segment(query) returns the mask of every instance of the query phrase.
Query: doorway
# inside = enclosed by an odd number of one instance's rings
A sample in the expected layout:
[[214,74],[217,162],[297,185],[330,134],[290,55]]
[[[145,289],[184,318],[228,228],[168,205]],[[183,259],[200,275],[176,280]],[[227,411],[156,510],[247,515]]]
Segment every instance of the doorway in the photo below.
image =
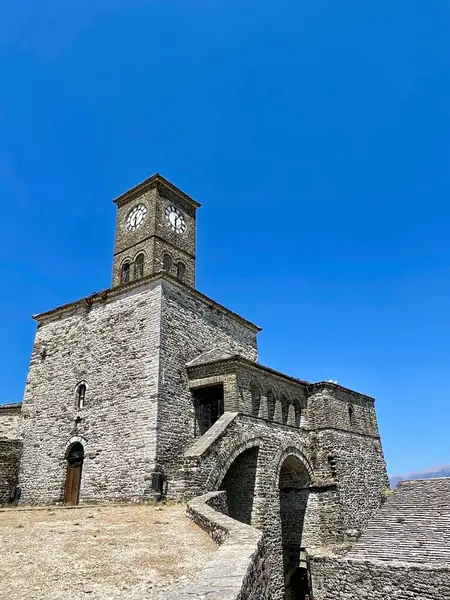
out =
[[303,568],[297,568],[293,573],[288,584],[286,588],[286,594],[285,596],[286,600],[306,600],[310,598],[309,578],[307,569]]
[[79,504],[79,499],[81,483],[81,479],[84,457],[84,449],[81,443],[75,442],[71,447],[67,455],[67,470],[64,500],[64,504],[75,505]]

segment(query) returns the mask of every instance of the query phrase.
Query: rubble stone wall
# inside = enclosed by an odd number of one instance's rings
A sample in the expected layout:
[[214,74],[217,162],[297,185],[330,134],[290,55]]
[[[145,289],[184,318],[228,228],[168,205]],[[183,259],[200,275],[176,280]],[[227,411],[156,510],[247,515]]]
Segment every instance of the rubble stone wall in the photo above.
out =
[[387,563],[359,560],[350,560],[322,556],[313,558],[310,563],[313,585],[313,594],[314,600],[334,600],[338,597],[341,600],[409,600],[414,599],[441,600],[445,598],[450,598],[450,567],[445,566],[441,568],[413,565],[392,562]]
[[[97,302],[91,306],[81,303],[41,319],[36,336],[22,411],[23,417],[24,448],[20,474],[23,503],[46,503],[63,501],[67,464],[65,457],[72,442],[79,441],[84,448],[80,501],[141,500],[150,494],[151,474],[155,465],[157,400],[159,369],[160,311],[161,286],[149,284],[112,297],[105,302]],[[76,388],[83,381],[87,388],[84,407],[77,409]]]
[[10,492],[12,487],[17,485],[20,461],[22,450],[22,442],[19,440],[8,440],[4,439],[0,441],[0,504],[6,504],[9,500]]
[[21,438],[21,434],[20,430],[21,424],[21,403],[14,405],[9,404],[7,405],[0,405],[0,440],[10,439],[11,440],[16,440]]
[[161,337],[161,374],[158,413],[158,439],[157,460],[164,468],[166,474],[169,478],[169,497],[175,498],[182,496],[182,477],[178,473],[182,466],[183,453],[194,441],[195,418],[193,399],[186,370],[186,363],[210,350],[222,350],[233,354],[238,353],[252,360],[257,360],[257,344],[256,337],[257,329],[231,313],[223,311],[206,302],[196,294],[187,293],[186,290],[166,282],[163,286]]

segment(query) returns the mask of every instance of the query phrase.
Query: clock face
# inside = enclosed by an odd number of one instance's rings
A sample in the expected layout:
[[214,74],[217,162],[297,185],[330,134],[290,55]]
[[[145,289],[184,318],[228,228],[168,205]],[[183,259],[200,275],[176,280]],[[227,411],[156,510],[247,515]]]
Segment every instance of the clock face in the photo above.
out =
[[143,224],[147,214],[147,207],[141,204],[134,207],[129,214],[126,220],[126,229],[129,231],[135,231],[139,229]]
[[173,206],[166,207],[165,215],[168,222],[172,230],[179,234],[186,232],[186,223],[184,218],[181,212],[177,208]]

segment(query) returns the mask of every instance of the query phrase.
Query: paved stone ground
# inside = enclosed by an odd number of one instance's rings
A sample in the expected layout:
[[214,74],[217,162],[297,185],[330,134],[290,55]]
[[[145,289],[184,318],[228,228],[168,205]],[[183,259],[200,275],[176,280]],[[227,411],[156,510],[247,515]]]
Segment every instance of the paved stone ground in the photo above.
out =
[[116,505],[104,507],[94,506],[73,509],[54,508],[29,510],[8,509],[0,511],[0,600],[19,598],[23,600],[110,600],[149,600],[165,598],[170,589],[196,580],[206,562],[214,554],[216,547],[207,535],[187,519],[185,506],[179,505],[159,507],[140,505]]

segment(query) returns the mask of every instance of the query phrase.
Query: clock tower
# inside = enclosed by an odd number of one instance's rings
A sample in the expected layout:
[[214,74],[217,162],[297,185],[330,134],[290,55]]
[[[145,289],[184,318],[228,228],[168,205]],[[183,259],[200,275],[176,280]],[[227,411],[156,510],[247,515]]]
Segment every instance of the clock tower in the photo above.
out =
[[200,205],[160,175],[156,174],[114,200],[118,208],[113,271],[113,287],[159,272],[165,272],[179,279],[191,287],[195,287],[196,216],[196,210]]

